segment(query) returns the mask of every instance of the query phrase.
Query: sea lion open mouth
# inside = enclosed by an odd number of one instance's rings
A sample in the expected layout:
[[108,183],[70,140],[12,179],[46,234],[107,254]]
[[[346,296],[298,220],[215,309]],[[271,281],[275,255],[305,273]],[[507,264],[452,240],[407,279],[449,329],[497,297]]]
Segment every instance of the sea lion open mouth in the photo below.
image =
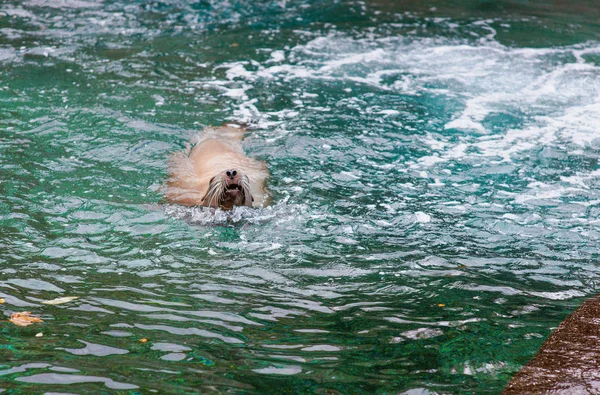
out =
[[233,190],[237,190],[242,191],[242,187],[238,184],[230,184],[226,186],[226,190],[228,191]]

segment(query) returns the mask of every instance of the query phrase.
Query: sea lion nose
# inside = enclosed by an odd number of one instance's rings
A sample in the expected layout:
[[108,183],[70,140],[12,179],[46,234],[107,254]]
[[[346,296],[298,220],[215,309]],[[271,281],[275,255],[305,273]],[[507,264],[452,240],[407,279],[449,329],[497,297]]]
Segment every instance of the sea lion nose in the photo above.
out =
[[229,170],[228,171],[227,169],[226,174],[229,178],[233,178],[237,175],[237,171],[233,169]]

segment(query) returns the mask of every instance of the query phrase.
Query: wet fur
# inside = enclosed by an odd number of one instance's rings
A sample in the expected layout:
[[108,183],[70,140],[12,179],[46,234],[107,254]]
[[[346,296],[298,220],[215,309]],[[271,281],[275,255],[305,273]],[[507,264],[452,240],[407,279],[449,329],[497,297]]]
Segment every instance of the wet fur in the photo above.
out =
[[[246,156],[243,151],[241,142],[245,130],[241,128],[227,127],[209,127],[196,137],[185,151],[173,153],[169,159],[169,178],[164,192],[167,200],[172,203],[190,206],[201,206],[230,209],[234,206],[262,207],[266,204],[267,194],[265,183],[269,173],[264,162]],[[241,187],[237,190],[227,190],[227,184],[230,180],[225,175],[228,169],[236,169],[239,173],[235,183]]]

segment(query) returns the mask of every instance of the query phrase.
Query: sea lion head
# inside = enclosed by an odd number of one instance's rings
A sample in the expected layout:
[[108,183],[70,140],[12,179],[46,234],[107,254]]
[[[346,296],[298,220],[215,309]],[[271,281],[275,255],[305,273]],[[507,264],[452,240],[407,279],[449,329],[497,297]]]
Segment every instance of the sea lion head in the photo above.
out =
[[208,189],[205,195],[202,199],[203,205],[208,207],[219,208],[226,210],[230,210],[235,206],[245,206],[252,207],[253,198],[250,189],[249,177],[236,169],[230,169],[222,172],[213,177],[209,183]]

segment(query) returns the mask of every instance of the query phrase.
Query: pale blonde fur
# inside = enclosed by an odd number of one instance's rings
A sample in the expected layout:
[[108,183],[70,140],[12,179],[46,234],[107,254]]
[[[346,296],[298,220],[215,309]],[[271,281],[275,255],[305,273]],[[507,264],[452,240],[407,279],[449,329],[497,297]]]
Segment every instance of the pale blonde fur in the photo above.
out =
[[187,149],[172,154],[168,164],[170,177],[165,190],[165,196],[169,202],[191,206],[198,206],[207,205],[203,200],[209,188],[210,179],[230,169],[236,169],[246,175],[249,179],[251,192],[254,199],[252,207],[262,207],[266,204],[267,194],[265,183],[269,173],[265,163],[255,159],[247,157],[243,151],[241,141],[245,132],[242,128],[224,126],[222,127],[208,127],[199,135],[195,138]]

